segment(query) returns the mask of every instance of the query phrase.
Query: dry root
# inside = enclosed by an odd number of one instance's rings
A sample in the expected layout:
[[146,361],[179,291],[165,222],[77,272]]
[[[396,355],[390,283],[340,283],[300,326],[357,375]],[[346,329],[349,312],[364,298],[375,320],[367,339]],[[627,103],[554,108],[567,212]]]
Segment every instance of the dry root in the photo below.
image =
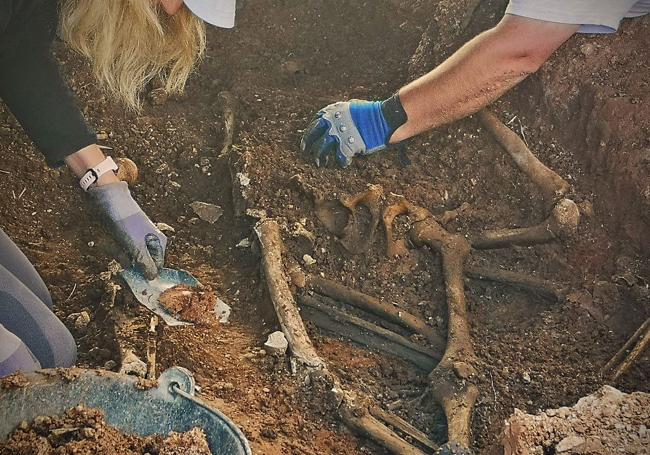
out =
[[603,374],[607,375],[611,380],[615,381],[631,367],[637,359],[644,351],[650,343],[650,319],[649,317],[606,365],[603,369]]
[[224,120],[224,139],[221,151],[218,156],[218,158],[223,158],[229,154],[234,140],[235,120],[235,100],[232,94],[227,91],[223,91],[218,94],[218,98],[221,100]]

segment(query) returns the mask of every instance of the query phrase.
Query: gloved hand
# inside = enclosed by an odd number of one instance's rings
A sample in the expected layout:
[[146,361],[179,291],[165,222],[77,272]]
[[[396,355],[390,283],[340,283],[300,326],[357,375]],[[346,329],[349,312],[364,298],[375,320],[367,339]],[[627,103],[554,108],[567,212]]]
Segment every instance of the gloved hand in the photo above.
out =
[[156,227],[142,210],[132,197],[126,182],[117,182],[91,188],[87,191],[107,217],[114,236],[125,249],[135,264],[140,267],[147,279],[154,279],[158,274],[158,269],[163,266],[167,239]]
[[390,98],[382,102],[376,101],[372,102],[359,100],[354,100],[347,102],[338,102],[327,106],[320,111],[304,135],[301,142],[301,149],[308,159],[313,160],[317,166],[325,166],[329,164],[336,164],[342,167],[347,167],[355,156],[362,155],[369,155],[387,147],[390,138],[397,128],[406,122],[407,118],[397,93]]

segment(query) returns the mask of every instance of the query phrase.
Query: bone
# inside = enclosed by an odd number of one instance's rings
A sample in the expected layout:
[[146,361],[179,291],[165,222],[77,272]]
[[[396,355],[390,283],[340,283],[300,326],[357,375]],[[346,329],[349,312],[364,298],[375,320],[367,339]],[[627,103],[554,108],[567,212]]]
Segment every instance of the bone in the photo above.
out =
[[234,140],[235,118],[235,100],[232,94],[227,91],[223,91],[218,94],[218,98],[221,100],[224,120],[224,141],[220,152],[218,158],[226,157],[230,152]]
[[[342,245],[349,251],[354,254],[358,254],[367,251],[374,241],[376,230],[380,220],[380,200],[383,195],[383,188],[378,185],[370,185],[368,190],[353,196],[345,197],[340,199],[341,204],[348,209],[349,213],[348,222],[343,232],[343,235],[340,240]],[[360,204],[367,207],[371,216],[370,224],[368,228],[368,232],[362,232],[357,215],[357,209]]]
[[387,412],[376,406],[372,406],[369,410],[371,415],[386,424],[397,429],[419,443],[431,450],[435,451],[439,446],[424,433],[419,430],[397,415]]
[[512,158],[521,171],[525,173],[541,191],[546,202],[549,207],[553,205],[568,193],[570,186],[565,180],[538,160],[526,145],[522,139],[499,120],[499,118],[489,111],[484,109],[478,113],[481,123],[493,136]]
[[341,302],[358,308],[380,317],[388,321],[399,325],[423,336],[427,339],[432,347],[434,352],[438,353],[442,353],[444,349],[445,343],[444,339],[431,327],[426,324],[423,320],[408,312],[398,308],[391,304],[382,302],[371,296],[347,287],[330,280],[314,275],[308,277],[307,284],[314,290],[319,293],[330,297]]
[[402,257],[407,255],[408,251],[404,240],[395,240],[393,234],[393,221],[398,216],[407,214],[412,216],[414,222],[421,221],[431,216],[430,212],[423,208],[414,205],[405,199],[400,197],[398,202],[386,208],[383,214],[383,221],[385,229],[387,250],[388,257]]
[[[317,218],[322,222],[326,229],[335,235],[346,250],[353,254],[359,254],[368,250],[374,241],[376,230],[380,220],[380,201],[383,196],[383,188],[379,185],[369,185],[367,190],[352,196],[344,196],[337,200],[326,200],[321,192],[304,181],[300,175],[294,175],[289,182],[297,189],[307,195],[312,201]],[[360,205],[367,207],[371,218],[366,229],[362,228],[357,212]]]
[[448,437],[450,442],[460,444],[465,447],[469,447],[471,442],[471,418],[475,402],[479,392],[476,386],[469,380],[474,373],[473,365],[477,360],[472,344],[467,317],[467,308],[463,283],[464,263],[470,252],[470,245],[463,236],[448,233],[431,217],[414,224],[409,235],[415,246],[426,245],[440,253],[442,257],[442,265],[448,304],[448,326],[447,347],[442,359],[429,376],[431,394],[442,406],[447,417]]
[[312,322],[322,329],[344,337],[371,349],[383,352],[402,359],[425,371],[431,371],[435,366],[440,356],[412,342],[406,338],[396,333],[360,318],[351,315],[325,304],[323,299],[315,296],[301,295],[298,300],[303,318]]
[[285,274],[282,258],[283,244],[279,224],[274,220],[268,219],[258,223],[254,228],[260,244],[262,256],[262,267],[267,284],[271,300],[283,332],[288,340],[293,358],[310,369],[324,368],[324,364],[316,352],[309,338],[288,284],[289,280]]
[[627,341],[624,345],[605,366],[602,373],[607,376],[612,380],[616,380],[627,371],[635,363],[638,358],[644,351],[650,343],[650,318],[648,318]]
[[575,234],[580,220],[579,208],[571,199],[562,199],[556,204],[548,218],[541,223],[532,227],[509,229],[505,228],[485,231],[471,241],[472,247],[478,249],[490,249],[501,248],[515,245],[524,246],[550,242],[557,239],[565,240]]
[[474,279],[501,283],[514,287],[555,302],[559,302],[563,301],[567,292],[566,288],[555,283],[538,278],[510,271],[489,269],[478,267],[468,267],[465,271],[466,276]]

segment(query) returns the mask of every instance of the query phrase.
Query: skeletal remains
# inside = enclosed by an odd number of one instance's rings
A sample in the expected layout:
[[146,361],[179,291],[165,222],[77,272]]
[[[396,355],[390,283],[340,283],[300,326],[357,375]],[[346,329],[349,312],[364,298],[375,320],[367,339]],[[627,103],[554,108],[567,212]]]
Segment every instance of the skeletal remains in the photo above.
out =
[[[343,246],[352,253],[360,253],[370,248],[379,223],[383,222],[386,234],[387,254],[391,257],[409,254],[405,239],[394,239],[393,222],[399,216],[408,215],[412,223],[408,235],[411,245],[420,248],[427,247],[441,255],[447,300],[448,322],[446,340],[420,318],[392,305],[318,276],[309,276],[304,282],[305,289],[294,300],[283,265],[280,226],[272,219],[261,221],[255,229],[261,246],[263,271],[280,325],[289,343],[294,371],[306,373],[312,384],[325,385],[342,420],[351,428],[397,454],[450,453],[471,453],[471,417],[479,391],[475,383],[477,360],[470,335],[464,287],[464,278],[496,281],[528,291],[552,300],[561,299],[566,292],[562,287],[547,281],[513,272],[466,268],[465,263],[472,249],[486,249],[535,244],[566,239],[576,232],[580,215],[575,203],[566,197],[570,185],[537,159],[520,138],[491,113],[483,111],[477,115],[482,124],[511,156],[516,164],[540,189],[550,214],[542,223],[526,228],[489,230],[471,239],[447,231],[442,224],[452,215],[445,214],[437,220],[427,209],[412,204],[401,196],[381,213],[382,188],[376,185],[355,196],[328,201],[298,176],[292,179],[292,183],[311,197],[317,216],[328,230],[336,234]],[[427,398],[432,398],[442,406],[447,419],[448,442],[440,448],[424,434],[399,417],[379,408],[370,397],[344,390],[338,378],[329,370],[312,345],[303,321],[303,317],[330,331],[336,332],[358,342],[403,358],[417,366],[430,368]],[[379,321],[374,322],[348,314],[341,306],[358,308]],[[422,336],[430,347],[424,348],[399,333],[400,329]],[[370,220],[364,227],[356,214],[360,204],[369,210]]]

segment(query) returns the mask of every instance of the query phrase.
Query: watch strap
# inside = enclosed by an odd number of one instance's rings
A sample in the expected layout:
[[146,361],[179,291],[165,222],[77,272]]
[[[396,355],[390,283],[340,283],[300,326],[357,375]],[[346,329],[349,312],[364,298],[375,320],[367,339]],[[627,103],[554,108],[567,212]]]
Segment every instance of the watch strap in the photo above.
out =
[[111,157],[106,157],[103,161],[87,171],[82,177],[79,182],[80,185],[83,190],[86,191],[95,183],[98,181],[101,176],[108,172],[112,171],[114,172],[118,170],[118,166]]

